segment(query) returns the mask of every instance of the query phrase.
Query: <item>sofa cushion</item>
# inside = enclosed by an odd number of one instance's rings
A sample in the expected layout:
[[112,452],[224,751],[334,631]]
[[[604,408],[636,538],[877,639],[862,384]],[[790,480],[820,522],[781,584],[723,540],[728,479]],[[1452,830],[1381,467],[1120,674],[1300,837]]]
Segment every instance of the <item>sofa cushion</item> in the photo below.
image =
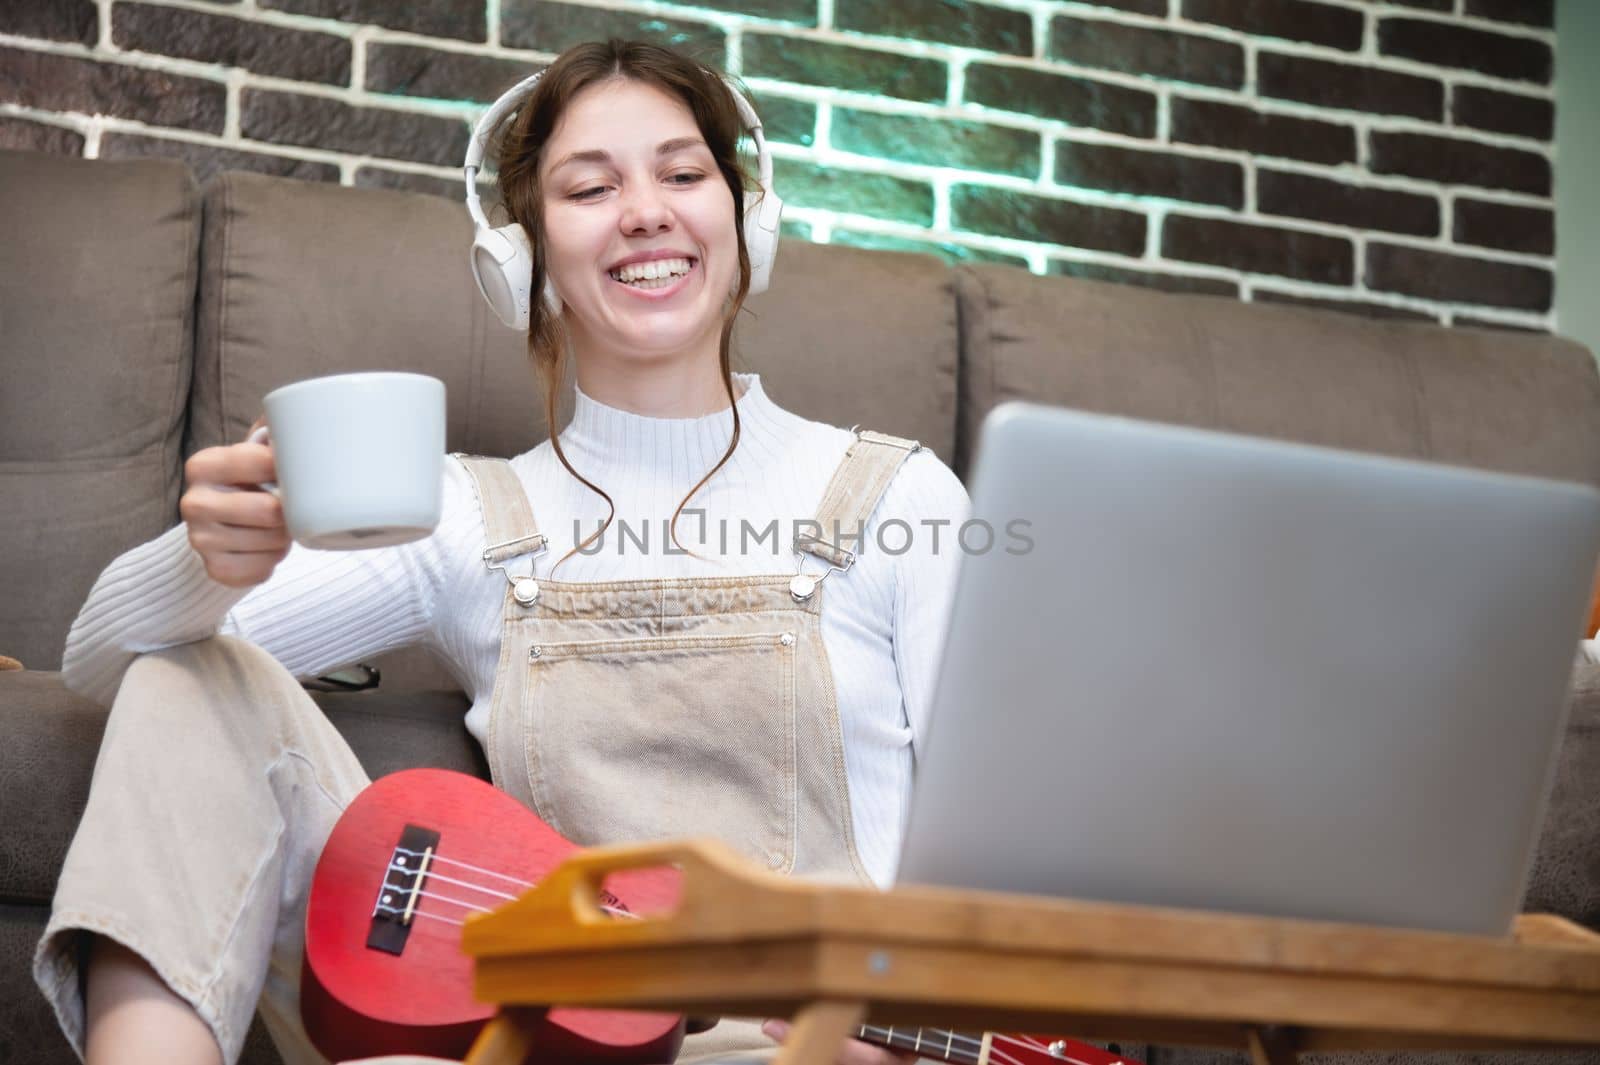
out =
[[58,668],[67,629],[100,570],[118,553],[157,534],[174,522],[181,483],[181,437],[192,362],[193,306],[200,224],[199,197],[183,164],[156,160],[109,162],[0,150],[0,331],[7,378],[0,395],[0,576],[6,609],[0,612],[0,651],[37,670]]
[[1600,374],[1590,353],[1571,341],[1546,336],[1443,328],[1435,325],[1372,319],[1314,308],[1244,303],[1219,297],[1166,293],[1100,282],[1029,276],[1017,268],[981,264],[960,269],[963,328],[962,461],[969,460],[982,419],[997,402],[1017,398],[1208,428],[1600,484]]
[[467,255],[473,229],[463,207],[442,198],[377,189],[357,189],[226,171],[207,184],[190,449],[237,441],[260,412],[262,395],[285,383],[314,376],[368,370],[403,370],[432,374],[447,385],[449,449],[491,454],[516,454],[543,437],[543,420],[523,340],[493,319],[470,278]]
[[939,259],[927,256],[789,241],[780,247],[769,291],[750,298],[735,334],[736,363],[761,373],[768,393],[781,405],[804,416],[842,426],[856,425],[920,441],[948,463],[954,461],[959,333],[953,275]]

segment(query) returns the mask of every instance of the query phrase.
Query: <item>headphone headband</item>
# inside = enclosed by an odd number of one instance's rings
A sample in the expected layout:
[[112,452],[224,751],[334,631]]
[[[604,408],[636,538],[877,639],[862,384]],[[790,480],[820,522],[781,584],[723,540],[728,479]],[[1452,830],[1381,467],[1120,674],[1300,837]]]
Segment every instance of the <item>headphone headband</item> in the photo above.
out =
[[[515,110],[525,97],[531,93],[546,71],[541,69],[519,82],[500,96],[480,118],[472,132],[463,166],[466,186],[466,207],[478,227],[489,228],[489,223],[481,205],[476,179],[486,153],[489,135],[501,119]],[[757,150],[758,185],[765,194],[772,194],[773,165],[760,119],[747,99],[724,75],[722,80],[734,102],[746,131],[750,134]]]

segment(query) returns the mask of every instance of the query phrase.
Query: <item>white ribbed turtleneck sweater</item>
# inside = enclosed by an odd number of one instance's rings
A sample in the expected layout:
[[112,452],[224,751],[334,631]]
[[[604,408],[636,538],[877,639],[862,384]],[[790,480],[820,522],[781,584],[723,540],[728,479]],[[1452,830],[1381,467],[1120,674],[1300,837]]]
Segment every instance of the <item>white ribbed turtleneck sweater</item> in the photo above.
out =
[[[462,467],[446,462],[443,516],[433,536],[408,545],[360,552],[318,552],[295,546],[268,582],[247,591],[226,588],[209,579],[182,525],[116,559],[100,576],[69,634],[62,668],[72,689],[108,704],[133,656],[224,632],[250,638],[300,677],[315,676],[404,645],[425,644],[450,665],[472,702],[465,724],[483,742],[500,642],[505,578],[483,567],[485,532],[481,510]],[[663,524],[727,448],[733,421],[728,411],[690,419],[651,418],[608,407],[578,392],[574,419],[559,438],[570,463],[614,499],[617,515],[599,550],[565,559],[554,576],[564,582],[795,572],[791,536],[796,521],[810,520],[852,436],[848,431],[798,417],[771,402],[755,375],[737,375],[741,439],[730,461],[690,500],[677,525],[678,543],[696,554],[663,552]],[[825,581],[821,629],[837,692],[857,847],[868,870],[881,885],[892,879],[909,792],[914,748],[924,729],[957,566],[955,531],[968,514],[967,493],[946,465],[925,449],[908,458],[873,514],[856,566]],[[534,560],[540,579],[608,514],[606,502],[572,477],[547,442],[512,461],[550,547]],[[894,518],[911,528],[910,548],[896,555],[877,548],[877,527]],[[740,537],[742,520],[760,532],[776,518],[779,537]],[[898,528],[885,531],[884,544],[897,551],[906,538]],[[824,568],[807,555],[808,572]]]

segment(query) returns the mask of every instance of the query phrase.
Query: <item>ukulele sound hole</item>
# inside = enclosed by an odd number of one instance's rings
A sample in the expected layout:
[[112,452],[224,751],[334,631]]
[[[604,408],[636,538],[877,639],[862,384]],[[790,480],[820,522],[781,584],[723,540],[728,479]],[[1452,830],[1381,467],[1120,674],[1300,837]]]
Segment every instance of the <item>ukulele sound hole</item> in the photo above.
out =
[[417,908],[422,902],[429,866],[438,848],[440,837],[438,832],[407,823],[391,855],[377,897],[367,939],[367,947],[397,956],[403,954]]

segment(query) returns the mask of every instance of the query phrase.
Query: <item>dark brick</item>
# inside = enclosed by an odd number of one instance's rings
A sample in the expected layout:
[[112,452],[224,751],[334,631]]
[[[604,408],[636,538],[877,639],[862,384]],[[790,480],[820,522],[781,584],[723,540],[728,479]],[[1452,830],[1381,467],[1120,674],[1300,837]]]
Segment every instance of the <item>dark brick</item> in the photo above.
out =
[[0,8],[0,32],[28,37],[93,45],[98,41],[98,7],[92,0],[7,0]]
[[989,262],[1028,267],[1026,258],[947,241],[923,240],[845,228],[835,227],[831,232],[829,243],[859,247],[937,255],[952,265],[965,262]]
[[934,195],[930,184],[886,175],[846,170],[780,158],[775,160],[774,184],[786,204],[859,214],[929,226],[933,219]]
[[1370,170],[1375,173],[1403,175],[1441,182],[1517,191],[1546,196],[1551,194],[1552,178],[1550,161],[1538,153],[1491,146],[1472,141],[1422,134],[1373,130],[1371,134]]
[[910,4],[883,3],[879,0],[837,0],[834,23],[836,29],[967,47],[995,53],[1029,56],[1033,54],[1032,17],[1025,12],[993,7],[968,0],[938,0],[932,3]]
[[1263,96],[1292,100],[1318,106],[1386,114],[1407,115],[1441,122],[1444,114],[1444,85],[1439,80],[1363,66],[1262,51],[1258,55],[1258,93]]
[[352,46],[350,40],[330,34],[280,27],[233,17],[177,8],[120,2],[113,7],[112,39],[122,49],[160,54],[219,64],[286,79],[348,86],[350,79]]
[[1228,88],[1241,88],[1244,83],[1244,51],[1238,44],[1162,28],[1093,21],[1063,16],[1052,19],[1049,52],[1052,58],[1099,68]]
[[492,102],[513,85],[533,72],[535,63],[469,54],[406,44],[372,42],[367,45],[366,88],[374,92],[423,98]]
[[574,44],[616,37],[648,41],[682,51],[719,67],[726,62],[726,35],[721,29],[708,23],[664,17],[636,12],[549,2],[545,0],[506,0],[501,15],[501,40],[506,46],[558,53]]
[[1555,19],[1554,0],[1465,0],[1464,14],[1491,19],[1545,28],[1553,28]]
[[299,159],[266,153],[246,151],[175,139],[108,131],[102,135],[99,155],[103,158],[133,158],[158,157],[179,159],[187,162],[199,182],[204,182],[221,170],[247,170],[271,175],[311,181],[339,183],[340,168],[333,164]]
[[815,26],[817,22],[817,0],[664,0],[670,3],[683,3],[691,6],[726,11],[741,15],[785,21],[804,26]]
[[220,134],[224,124],[227,94],[222,83],[109,62],[28,51],[0,46],[0,101],[51,111],[75,111],[91,114],[100,113],[157,125],[178,127]]
[[1547,84],[1551,78],[1553,62],[1552,48],[1543,41],[1435,21],[1406,18],[1385,18],[1379,21],[1377,40],[1380,53],[1453,68],[1472,70],[1502,78]]
[[[464,183],[460,178],[449,179],[432,175],[412,173],[373,166],[359,166],[354,175],[354,184],[359,187],[384,188],[439,196],[461,203],[464,199]],[[497,187],[491,182],[479,182],[479,197],[486,214],[501,203]]]
[[1215,265],[1250,273],[1270,274],[1329,284],[1350,284],[1353,280],[1353,243],[1348,239],[1245,222],[1171,214],[1166,219],[1162,234],[1162,255],[1168,258]]
[[1144,253],[1148,222],[1143,213],[1036,196],[1002,189],[958,184],[950,190],[953,229],[1063,246],[1098,249],[1132,256]]
[[1166,291],[1220,295],[1238,298],[1241,292],[1236,281],[1133,270],[1104,264],[1053,259],[1048,264],[1049,274],[1085,279],[1106,281]]
[[1547,312],[1551,306],[1554,276],[1547,268],[1496,262],[1428,250],[1370,242],[1367,247],[1366,284],[1369,289],[1394,292],[1443,301],[1471,303]]
[[941,119],[834,108],[830,137],[834,147],[850,152],[936,166],[950,166],[1031,178],[1040,176],[1042,147],[1040,133],[972,121]]
[[1160,17],[1166,16],[1169,12],[1169,0],[1084,0],[1089,4],[1142,14]]
[[764,134],[769,141],[779,141],[808,146],[814,144],[817,113],[816,105],[811,102],[761,93],[753,96],[753,105],[762,122]]
[[1324,164],[1354,163],[1357,157],[1356,131],[1349,125],[1289,116],[1260,113],[1239,105],[1174,96],[1171,100],[1171,141],[1242,150],[1253,155],[1283,157]]
[[1181,12],[1184,18],[1231,27],[1253,35],[1313,43],[1348,51],[1358,51],[1362,44],[1365,22],[1363,14],[1352,9],[1298,0],[1182,0]]
[[483,42],[487,40],[486,5],[483,0],[428,0],[424,3],[398,3],[393,0],[257,0],[262,7],[316,16],[354,23],[368,23],[423,35]]
[[1458,125],[1528,137],[1548,141],[1554,137],[1554,103],[1551,99],[1507,93],[1477,86],[1457,84],[1452,91],[1451,119]]
[[1454,10],[1456,0],[1362,0],[1370,6],[1400,6],[1444,12],[1450,12]]
[[1310,219],[1363,229],[1381,230],[1419,236],[1437,236],[1441,230],[1441,212],[1438,197],[1386,189],[1356,186],[1315,176],[1257,168],[1257,206],[1262,213]]
[[1550,209],[1488,202],[1461,197],[1454,202],[1452,238],[1456,243],[1482,246],[1539,255],[1553,255],[1555,250],[1555,214]]
[[948,65],[943,61],[796,38],[746,32],[743,39],[743,72],[746,76],[765,77],[836,89],[864,92],[926,102],[943,102],[947,97]]
[[1454,327],[1461,327],[1483,329],[1507,332],[1542,334],[1547,334],[1551,331],[1546,328],[1496,321],[1459,314],[1454,314],[1450,324]]
[[1057,140],[1054,182],[1063,185],[1092,188],[1143,196],[1154,196],[1240,208],[1244,201],[1243,168],[1237,163],[1180,155],[1175,153],[1125,148],[1120,146]]
[[1003,110],[1029,114],[1094,129],[1152,139],[1156,130],[1156,95],[1146,91],[1080,77],[1002,65],[973,63],[966,69],[964,95],[968,102]]
[[1252,290],[1252,302],[1288,304],[1319,308],[1371,318],[1424,321],[1437,323],[1441,320],[1434,315],[1410,309],[1363,301],[1312,297],[1260,288]]
[[470,132],[464,120],[372,107],[355,106],[329,98],[247,88],[241,95],[241,130],[245,138],[450,166],[461,164]]
[[75,131],[59,126],[7,116],[0,116],[0,149],[36,151],[59,155],[78,156],[82,154],[85,138]]

